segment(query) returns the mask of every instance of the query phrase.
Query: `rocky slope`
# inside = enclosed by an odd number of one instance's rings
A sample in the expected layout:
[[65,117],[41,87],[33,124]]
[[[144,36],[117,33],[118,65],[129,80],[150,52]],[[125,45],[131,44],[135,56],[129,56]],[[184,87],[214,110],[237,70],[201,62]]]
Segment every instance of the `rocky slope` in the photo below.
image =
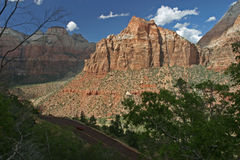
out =
[[[40,31],[35,35],[29,39],[26,43],[13,53],[10,54],[8,58],[15,57],[17,58],[7,66],[4,70],[6,77],[10,78],[14,80],[24,80],[25,83],[30,83],[46,81],[53,80],[64,77],[67,73],[71,72],[73,74],[82,70],[84,62],[84,59],[88,58],[91,53],[95,51],[95,43],[90,43],[79,34],[69,35],[65,29],[61,27],[51,27],[44,34]],[[7,50],[12,48],[22,40],[26,35],[20,33],[11,29],[7,29],[3,36],[0,40],[1,47],[1,55]]]
[[166,88],[173,89],[173,86],[178,78],[182,77],[189,82],[200,82],[207,79],[223,83],[227,80],[219,74],[212,71],[207,71],[204,67],[199,65],[200,55],[195,45],[189,42],[172,31],[158,27],[153,21],[147,21],[137,17],[133,17],[127,27],[119,35],[111,35],[97,43],[96,51],[91,55],[89,59],[85,61],[84,71],[67,84],[56,93],[46,98],[44,102],[40,104],[43,114],[51,114],[57,116],[79,117],[82,110],[89,116],[94,115],[97,117],[106,117],[110,118],[115,115],[126,111],[120,102],[126,97],[132,96],[139,101],[142,92],[147,91],[158,92],[160,88]]
[[210,45],[215,43],[214,41],[218,39],[228,31],[234,24],[237,18],[240,14],[240,1],[238,0],[237,3],[230,7],[230,8],[225,14],[213,28],[202,37],[198,43],[198,45],[202,46],[202,47]]
[[60,117],[80,117],[81,111],[82,111],[89,117],[93,115],[98,118],[111,118],[118,114],[126,112],[125,108],[121,103],[124,99],[130,96],[139,102],[141,93],[145,91],[158,92],[160,88],[173,89],[173,85],[175,84],[177,79],[181,77],[190,83],[197,83],[202,82],[205,80],[212,80],[218,83],[225,83],[229,81],[229,79],[220,74],[210,70],[207,70],[203,67],[199,65],[194,65],[187,68],[175,66],[171,67],[152,68],[139,70],[116,71],[112,71],[103,74],[99,74],[83,72],[75,77],[75,78],[54,94],[48,97],[44,97],[45,99],[39,105],[42,112],[46,115],[51,114]]
[[108,72],[114,70],[120,70],[122,71],[130,69],[133,70],[137,70],[149,68],[153,67],[170,66],[177,65],[186,67],[195,64],[199,64],[199,54],[196,46],[178,35],[174,32],[157,26],[153,21],[147,21],[141,18],[133,17],[128,25],[120,34],[116,35],[110,35],[106,38],[97,43],[96,50],[91,56],[89,60],[85,60],[84,71],[92,73],[101,73]]
[[235,4],[235,5],[231,6],[227,13],[223,16],[219,22],[205,35],[202,37],[198,43],[199,47],[199,51],[201,52],[201,57],[200,64],[202,64],[206,66],[210,69],[212,69],[216,71],[222,71],[226,69],[232,62],[235,62],[235,55],[232,51],[232,49],[231,44],[237,41],[240,41],[240,0]]
[[[131,96],[138,101],[142,92],[147,91],[158,92],[160,88],[166,88],[173,89],[173,85],[180,76],[190,83],[195,83],[210,79],[218,83],[228,83],[229,79],[221,74],[205,68],[221,71],[225,69],[230,63],[234,62],[234,55],[232,52],[231,44],[240,39],[239,33],[240,16],[237,16],[233,21],[232,25],[221,31],[218,27],[224,24],[223,22],[214,29],[219,31],[219,35],[214,38],[215,34],[212,37],[201,40],[197,46],[189,42],[172,31],[159,27],[152,21],[147,21],[137,17],[133,17],[127,27],[119,35],[111,35],[97,43],[96,50],[90,57],[90,59],[85,60],[85,64],[83,72],[77,76],[58,91],[50,96],[43,99],[40,108],[44,114],[51,114],[57,116],[79,117],[82,110],[89,116],[94,115],[97,117],[106,117],[110,118],[116,114],[126,111],[120,102],[126,97]],[[235,12],[235,7],[239,5],[238,1],[222,19],[224,20]]]

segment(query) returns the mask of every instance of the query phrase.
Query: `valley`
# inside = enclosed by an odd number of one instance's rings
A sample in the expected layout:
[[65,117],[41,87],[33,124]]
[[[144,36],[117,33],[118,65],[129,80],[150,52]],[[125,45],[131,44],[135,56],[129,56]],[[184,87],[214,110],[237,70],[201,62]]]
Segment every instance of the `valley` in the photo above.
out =
[[[115,14],[111,11],[107,17],[103,14],[98,17],[98,21],[102,20],[110,24],[108,18],[123,18],[131,15],[127,25],[114,34],[110,34],[96,43],[88,41],[78,30],[85,31],[90,28],[96,31],[98,27],[103,28],[99,21],[97,26],[88,25],[84,30],[73,21],[69,21],[66,27],[55,25],[47,28],[43,31],[39,30],[24,43],[12,51],[12,49],[30,35],[0,24],[0,61],[2,58],[0,76],[0,159],[40,159],[99,159],[110,160],[125,159],[194,160],[226,160],[231,159],[236,160],[240,159],[240,109],[240,60],[240,0],[230,5],[227,11],[205,35],[199,36],[197,24],[191,29],[187,28],[191,24],[186,22],[165,29],[164,25],[176,21],[187,21],[190,16],[199,15],[198,8],[190,10],[182,10],[162,5],[155,15],[142,18],[127,13]],[[198,39],[197,43],[188,40],[190,31]],[[24,4],[24,1],[17,0],[0,4]],[[201,25],[204,27],[216,17],[210,17]],[[87,20],[82,25],[93,23]],[[172,14],[180,14],[171,19]],[[2,62],[8,62],[5,67]],[[10,49],[11,53],[5,57]],[[162,17],[157,15],[162,13]],[[2,15],[0,11],[0,19]]]

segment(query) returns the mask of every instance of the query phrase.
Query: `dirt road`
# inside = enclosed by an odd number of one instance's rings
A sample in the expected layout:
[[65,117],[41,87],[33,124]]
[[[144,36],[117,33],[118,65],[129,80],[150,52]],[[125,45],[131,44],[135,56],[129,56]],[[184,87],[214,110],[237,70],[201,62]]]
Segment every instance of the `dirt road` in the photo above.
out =
[[[113,148],[129,159],[136,160],[141,159],[139,158],[140,154],[140,153],[131,148],[127,146],[108,136],[107,136],[100,132],[87,126],[77,122],[77,121],[72,120],[63,118],[59,118],[50,116],[40,116],[40,118],[55,124],[62,126],[70,126],[74,127],[75,129],[74,131],[80,138],[84,140],[88,143],[92,144],[96,144],[101,143],[105,146],[109,148]],[[80,127],[84,130],[79,130],[75,127]]]

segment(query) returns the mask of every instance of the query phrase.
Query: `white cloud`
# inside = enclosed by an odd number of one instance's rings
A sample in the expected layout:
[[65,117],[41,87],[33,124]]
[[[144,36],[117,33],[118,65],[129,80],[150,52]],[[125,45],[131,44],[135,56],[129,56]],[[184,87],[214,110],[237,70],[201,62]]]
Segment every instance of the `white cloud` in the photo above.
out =
[[98,17],[100,19],[105,19],[117,17],[128,16],[129,16],[129,13],[113,14],[112,10],[109,14],[110,15],[103,15],[103,14]]
[[162,7],[158,9],[156,14],[155,17],[152,18],[155,22],[157,25],[161,25],[162,26],[166,24],[173,22],[171,21],[179,20],[183,18],[188,15],[198,15],[199,13],[197,12],[197,8],[196,8],[192,10],[182,10],[182,11],[177,8],[178,7],[172,8],[171,8],[167,6],[160,6]]
[[205,22],[207,22],[216,21],[216,17],[212,16],[208,18]]
[[[43,2],[43,0],[34,0],[34,3],[38,5],[41,5]],[[17,0],[9,0],[7,1],[14,2],[19,1]],[[21,2],[25,0],[20,0],[20,2]]]
[[[17,0],[9,0],[7,1],[14,2],[19,1]],[[19,0],[22,1],[24,0]]]
[[202,32],[196,29],[194,29],[186,28],[191,24],[187,23],[182,24],[178,23],[173,27],[178,29],[177,30],[176,32],[178,32],[176,33],[183,37],[187,39],[188,40],[193,43],[196,43],[201,39],[202,35],[201,37]]
[[152,14],[148,16],[147,15],[146,19],[150,19],[154,16]]
[[179,28],[177,29],[182,28],[189,26],[190,24],[191,23],[187,23],[181,24],[182,23],[178,23],[173,27],[175,28]]
[[71,31],[69,32],[79,29],[76,23],[72,21],[70,21],[67,25],[67,29],[66,27],[67,31]]
[[34,0],[34,3],[38,4],[36,5],[41,5],[43,2],[43,0]]
[[236,0],[234,3],[233,1],[230,5],[230,7],[236,4],[237,2]]

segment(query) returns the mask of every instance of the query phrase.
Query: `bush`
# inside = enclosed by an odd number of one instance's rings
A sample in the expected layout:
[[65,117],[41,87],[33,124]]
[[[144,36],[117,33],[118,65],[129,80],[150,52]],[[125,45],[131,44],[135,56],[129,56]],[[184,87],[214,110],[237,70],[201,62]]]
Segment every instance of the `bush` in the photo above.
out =
[[84,159],[88,160],[92,159],[96,160],[119,159],[123,159],[123,157],[116,152],[105,148],[101,145],[87,145],[73,133],[73,132],[66,128],[62,128],[58,126],[44,121],[39,119],[37,114],[35,114],[35,111],[29,102],[25,101],[19,101],[17,96],[6,96],[0,93],[0,159],[24,159],[43,160],[47,159],[56,160],[62,159],[67,160]]
[[90,118],[89,123],[90,126],[95,127],[96,125],[96,119],[93,114]]
[[119,137],[123,136],[123,130],[122,125],[120,119],[120,115],[116,115],[115,120],[112,120],[111,122],[111,126],[110,124],[109,129],[110,133],[114,134],[114,135]]

